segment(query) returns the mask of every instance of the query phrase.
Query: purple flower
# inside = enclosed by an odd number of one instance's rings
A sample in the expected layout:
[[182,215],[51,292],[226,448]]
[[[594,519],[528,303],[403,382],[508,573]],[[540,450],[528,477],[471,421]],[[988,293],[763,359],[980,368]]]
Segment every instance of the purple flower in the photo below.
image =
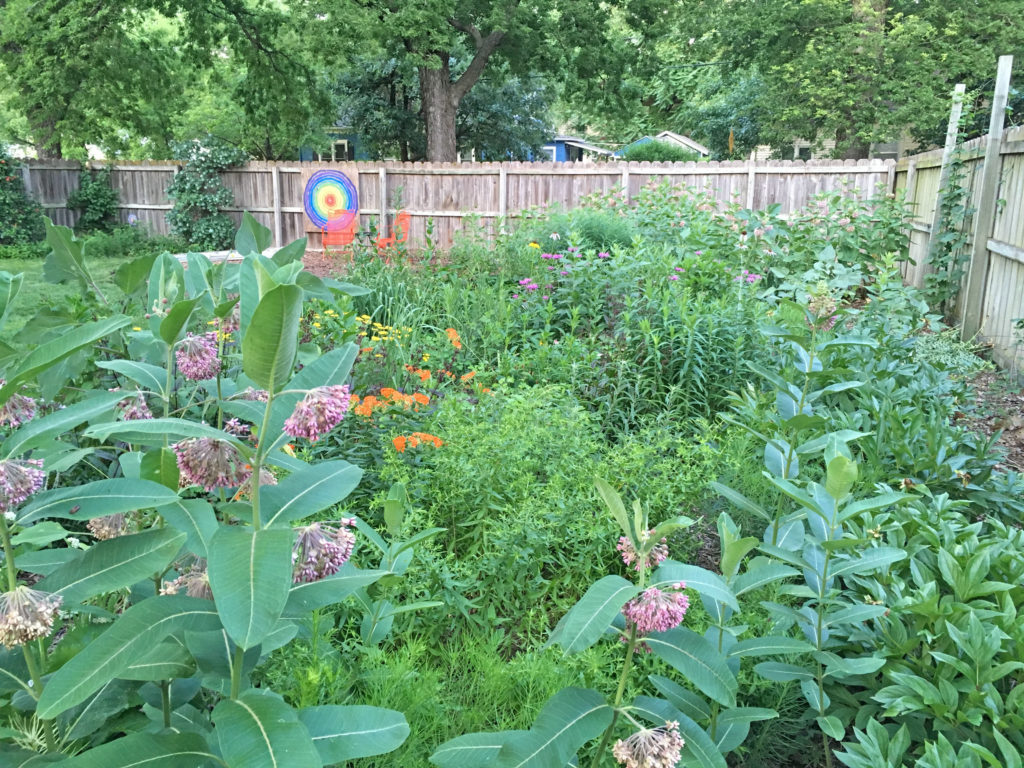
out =
[[701,250],[696,250],[694,253],[694,255],[699,256],[703,254],[703,251]]
[[61,596],[32,589],[26,586],[19,586],[12,591],[0,595],[0,643],[9,648],[24,644],[32,640],[49,635],[62,600]]
[[677,266],[673,268],[675,269],[674,270],[678,272],[685,272],[685,269],[681,267]]
[[199,485],[209,492],[219,487],[234,487],[242,485],[251,475],[251,468],[245,461],[236,447],[229,442],[207,437],[188,438],[174,445],[173,448],[177,456],[177,462],[181,475],[182,486]]
[[294,437],[304,437],[314,442],[339,424],[343,419],[349,407],[349,389],[346,384],[320,387],[310,390],[296,406],[292,414],[285,422],[283,431]]
[[549,298],[549,296],[547,295],[543,295],[542,298],[544,300],[548,300]]
[[16,459],[0,460],[0,512],[6,515],[40,489],[45,481],[46,473],[42,470],[43,462],[37,459],[20,460]]
[[176,350],[176,358],[179,370],[186,379],[194,381],[200,381],[213,378],[219,373],[221,366],[217,353],[216,332],[211,332],[198,336],[189,333]]
[[519,298],[519,294],[512,294],[512,296],[510,296],[514,299],[518,299]]
[[355,542],[355,534],[349,529],[355,525],[354,519],[342,519],[337,526],[326,523],[315,522],[307,526],[298,528],[298,536],[293,549],[293,582],[297,584],[317,581],[338,571],[351,556]]
[[670,275],[669,274],[668,279],[674,281],[680,280],[679,279],[678,275]]
[[[654,568],[668,557],[667,539],[662,538],[660,542],[653,546],[648,553],[644,562],[640,562],[640,555],[630,538],[624,536],[620,537],[616,548],[621,554],[623,561],[627,566],[635,563],[634,569],[639,572],[643,567]],[[653,535],[655,531],[652,529],[641,535],[643,547]]]
[[640,596],[629,601],[622,610],[628,625],[635,625],[639,636],[645,636],[653,632],[665,632],[677,626],[682,622],[689,607],[689,600],[684,592],[685,584],[680,582],[673,585],[673,591],[664,592],[655,587],[648,588]]
[[119,402],[117,406],[121,413],[121,417],[125,420],[141,420],[152,419],[153,415],[148,406],[144,397],[140,391],[135,396],[127,398]]
[[535,283],[531,283],[527,285],[526,286],[526,290],[531,292],[534,291],[538,290],[539,286]]
[[566,271],[562,270],[564,271],[560,271],[560,275],[562,276],[566,276],[570,273],[567,271]]
[[598,257],[602,259],[606,259],[610,257],[610,253],[606,252],[598,252]]
[[533,281],[532,280],[531,278],[525,278],[518,281],[518,285],[524,286],[529,284]]
[[[0,425],[5,425],[16,428],[31,420],[36,415],[36,404],[35,399],[15,393],[0,407]],[[0,386],[6,383],[6,379],[0,379]]]

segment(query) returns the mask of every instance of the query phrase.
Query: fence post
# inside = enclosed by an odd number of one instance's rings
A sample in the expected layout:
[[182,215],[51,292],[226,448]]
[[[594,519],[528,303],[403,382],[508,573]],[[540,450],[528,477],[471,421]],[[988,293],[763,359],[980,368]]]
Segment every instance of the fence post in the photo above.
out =
[[283,246],[282,217],[281,195],[280,184],[280,170],[276,162],[272,167],[273,220],[275,245],[279,247]]
[[623,166],[621,178],[624,200],[627,205],[630,201],[630,172],[629,172],[628,163]]
[[747,177],[746,198],[745,207],[750,210],[753,210],[754,204],[754,197],[756,177],[756,165],[754,161],[750,161]]
[[24,162],[21,167],[21,171],[26,194],[32,198],[31,173],[28,162]]
[[940,232],[942,221],[942,207],[951,172],[952,157],[955,150],[957,140],[965,90],[965,84],[960,83],[955,86],[943,152],[941,161],[939,183],[931,225],[927,253],[923,268],[922,274],[926,274],[931,271],[931,264],[938,249]]
[[378,172],[379,176],[378,181],[379,215],[378,234],[382,237],[387,237],[387,220],[386,220],[388,204],[387,197],[387,179],[385,166],[381,165]]
[[508,181],[507,166],[502,162],[499,166],[499,216],[503,221],[507,216],[507,209]]
[[965,340],[972,339],[981,329],[984,304],[984,296],[990,258],[987,243],[993,232],[999,183],[1002,167],[1000,152],[1002,143],[1005,112],[1008,97],[1013,60],[1012,56],[1006,55],[999,58],[988,137],[982,173],[980,202],[976,216],[971,257],[968,272],[966,293],[962,319],[961,338]]

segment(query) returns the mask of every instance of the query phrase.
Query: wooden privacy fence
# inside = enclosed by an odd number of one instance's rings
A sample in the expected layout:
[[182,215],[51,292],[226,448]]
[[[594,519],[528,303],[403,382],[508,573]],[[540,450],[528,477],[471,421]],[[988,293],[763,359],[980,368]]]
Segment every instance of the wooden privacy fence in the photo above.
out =
[[[666,180],[673,184],[707,190],[724,202],[737,202],[752,209],[780,203],[784,214],[801,208],[816,194],[835,190],[867,197],[892,186],[896,166],[892,161],[866,160],[858,161],[821,161],[662,163],[489,163],[455,164],[401,163],[333,163],[256,162],[222,173],[222,180],[234,193],[235,204],[226,211],[240,221],[241,211],[248,211],[274,232],[275,244],[283,244],[306,235],[302,199],[304,170],[335,167],[355,176],[360,200],[360,228],[382,230],[381,216],[405,210],[412,214],[410,245],[415,248],[430,242],[443,249],[451,245],[454,234],[471,217],[491,232],[502,219],[517,217],[525,210],[555,203],[571,209],[592,193],[624,192],[633,197],[646,185]],[[133,215],[153,233],[168,234],[167,213],[173,207],[165,192],[179,166],[165,163],[113,164],[110,182],[119,193],[121,222]],[[81,165],[70,161],[29,162],[24,168],[26,185],[56,224],[74,225],[75,213],[65,206],[69,195],[78,187]],[[319,234],[310,237],[310,247],[318,247]]]
[[[1000,58],[989,135],[963,143],[958,151],[965,166],[961,183],[967,191],[967,204],[974,213],[961,223],[967,242],[964,255],[970,262],[953,310],[962,327],[964,339],[976,337],[992,344],[994,359],[1004,368],[1018,374],[1024,367],[1024,334],[1015,328],[1016,322],[1024,317],[1024,126],[1003,130],[1006,100],[1009,89],[1012,56]],[[926,276],[934,270],[928,259],[937,244],[941,219],[941,196],[946,185],[943,171],[952,155],[958,109],[955,105],[946,148],[904,158],[897,163],[895,189],[904,191],[913,212],[910,231],[910,255],[913,263],[903,267],[906,282],[923,288]]]

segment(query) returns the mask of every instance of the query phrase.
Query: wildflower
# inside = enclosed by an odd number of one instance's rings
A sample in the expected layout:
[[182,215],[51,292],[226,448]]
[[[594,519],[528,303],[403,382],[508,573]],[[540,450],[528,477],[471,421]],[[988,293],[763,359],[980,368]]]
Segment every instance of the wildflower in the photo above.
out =
[[[621,553],[623,561],[627,566],[635,562],[634,569],[639,572],[643,567],[654,568],[667,558],[668,554],[667,539],[663,537],[647,554],[645,561],[641,563],[639,553],[630,538],[624,536],[619,539],[616,549]],[[654,533],[653,529],[641,534],[641,543],[642,547]]]
[[653,632],[665,632],[679,625],[682,621],[689,606],[689,601],[684,592],[685,584],[680,582],[672,586],[674,591],[664,592],[656,587],[647,588],[640,596],[629,601],[621,611],[627,620],[627,624],[636,626],[638,636],[645,636]]
[[677,275],[669,275],[668,278],[670,280],[675,281],[679,280],[679,276]]
[[212,600],[213,596],[210,584],[205,561],[199,559],[175,579],[164,584],[159,592],[164,595],[175,594],[184,591],[187,596],[202,599]]
[[243,423],[238,419],[233,417],[225,421],[223,427],[224,431],[236,437],[244,437],[249,435],[251,431],[251,426]]
[[476,375],[475,371],[471,371],[461,376],[460,379],[463,382],[469,381],[471,379]]
[[426,394],[417,392],[412,395],[416,403],[420,405],[426,405],[430,403],[430,398]]
[[400,435],[392,439],[392,443],[397,453],[404,453],[406,448],[407,442],[406,437]]
[[540,249],[541,247],[538,243],[534,242],[531,241],[528,245],[529,247],[537,249]]
[[549,298],[549,296],[547,295],[543,295],[541,299],[547,301]]
[[675,768],[680,759],[681,752],[684,742],[678,731],[678,722],[667,721],[665,726],[637,731],[625,740],[618,740],[613,747],[613,755],[618,763],[623,764],[628,768]]
[[217,355],[216,333],[212,332],[199,336],[189,333],[175,352],[178,367],[185,378],[194,381],[200,381],[213,378],[217,375],[221,367],[221,363]]
[[446,328],[445,332],[449,340],[455,348],[455,349],[460,350],[462,347],[461,341],[458,332],[453,328]]
[[550,234],[550,239],[556,241],[560,239],[560,235],[556,232],[554,232]]
[[269,394],[266,390],[250,388],[248,388],[240,395],[241,399],[249,401],[267,402],[269,398]]
[[45,473],[42,469],[43,461],[36,459],[21,460],[15,459],[0,460],[0,510],[6,513],[12,510],[27,499],[41,488],[45,479]]
[[538,290],[539,286],[535,283],[530,282],[532,283],[526,285],[526,290],[532,292]]
[[597,254],[598,258],[605,259],[610,258],[610,253],[606,252],[600,252]]
[[183,486],[194,485],[202,486],[206,491],[211,491],[218,487],[234,487],[242,485],[251,475],[251,467],[247,465],[236,447],[231,443],[213,438],[202,437],[200,438],[188,438],[172,446],[175,452]]
[[307,526],[298,528],[298,537],[293,549],[293,582],[297,584],[316,581],[337,572],[351,556],[355,543],[355,535],[350,529],[355,523],[355,519],[342,519],[337,526],[326,523],[315,522]]
[[414,432],[410,438],[416,440],[417,445],[421,442],[432,444],[434,447],[439,448],[443,445],[443,441],[438,437],[428,433],[420,432]]
[[97,540],[107,540],[119,537],[127,532],[126,517],[122,512],[116,514],[93,518],[87,522],[87,527]]
[[[254,476],[250,473],[250,477],[240,485],[233,499],[235,501],[245,498],[252,498],[252,488]],[[278,481],[275,475],[267,467],[261,467],[259,474],[259,486],[273,485],[277,485]]]
[[[36,415],[36,403],[34,399],[20,394],[13,394],[0,408],[0,425],[5,425],[16,428],[31,420]],[[6,383],[6,379],[0,379],[0,386]]]
[[32,589],[24,585],[16,588],[12,591],[0,595],[0,642],[8,649],[48,635],[52,629],[57,612],[62,602],[61,596]]
[[285,422],[283,431],[294,437],[304,437],[314,442],[339,424],[342,420],[349,406],[349,389],[347,385],[334,385],[314,388],[297,404],[292,414]]
[[518,299],[519,298],[519,294],[512,294],[511,298],[516,299]]
[[152,419],[153,415],[149,408],[143,395],[140,391],[134,396],[126,399],[119,402],[117,406],[121,413],[121,417],[125,420],[141,420]]

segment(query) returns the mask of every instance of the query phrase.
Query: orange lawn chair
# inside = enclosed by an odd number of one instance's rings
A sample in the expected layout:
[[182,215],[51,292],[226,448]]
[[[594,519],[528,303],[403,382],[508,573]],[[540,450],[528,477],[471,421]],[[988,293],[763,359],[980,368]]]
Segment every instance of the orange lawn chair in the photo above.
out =
[[321,228],[323,254],[325,259],[327,258],[331,247],[339,247],[340,252],[346,252],[351,256],[351,246],[354,240],[358,222],[358,216],[353,216],[350,222],[342,227],[337,226],[342,216],[329,220],[325,226]]
[[400,211],[395,217],[391,235],[388,237],[381,236],[376,240],[376,244],[379,254],[385,257],[385,263],[390,263],[388,256],[389,249],[407,241],[411,220],[411,215],[406,211]]

